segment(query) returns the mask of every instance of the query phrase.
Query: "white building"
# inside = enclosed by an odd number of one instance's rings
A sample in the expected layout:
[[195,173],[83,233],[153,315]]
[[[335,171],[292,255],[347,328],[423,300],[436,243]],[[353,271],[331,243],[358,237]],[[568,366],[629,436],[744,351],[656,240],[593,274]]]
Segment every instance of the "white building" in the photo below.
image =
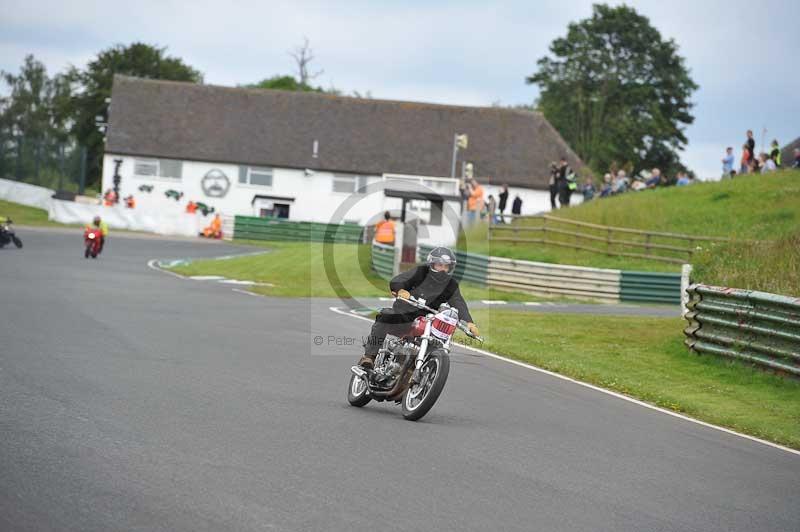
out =
[[341,97],[323,94],[220,87],[187,83],[147,80],[117,76],[113,86],[103,175],[103,191],[114,187],[115,171],[119,176],[119,197],[134,195],[140,208],[183,210],[188,201],[200,202],[228,215],[273,216],[300,221],[374,223],[387,209],[398,215],[404,200],[386,191],[413,190],[427,194],[408,202],[409,209],[422,220],[425,240],[451,243],[456,237],[451,223],[460,210],[459,180],[447,177],[451,172],[454,133],[469,134],[469,146],[457,153],[456,168],[468,161],[474,165],[476,178],[486,185],[487,194],[497,194],[501,183],[510,184],[507,213],[516,194],[523,199],[523,214],[549,210],[548,163],[565,155],[574,168],[582,163],[540,114],[509,109],[465,107]]

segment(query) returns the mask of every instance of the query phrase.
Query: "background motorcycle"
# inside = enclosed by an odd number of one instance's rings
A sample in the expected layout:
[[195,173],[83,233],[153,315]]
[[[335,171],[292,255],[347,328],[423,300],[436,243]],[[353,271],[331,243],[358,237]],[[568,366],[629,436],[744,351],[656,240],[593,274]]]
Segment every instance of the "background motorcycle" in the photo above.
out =
[[15,232],[12,227],[13,220],[9,219],[0,226],[0,248],[12,242],[18,248],[22,248],[23,244],[21,240],[16,236]]
[[87,228],[84,234],[85,253],[84,254],[85,258],[90,258],[88,257],[96,258],[100,252],[100,247],[102,236],[102,231],[97,228]]
[[361,408],[374,399],[378,401],[393,400],[402,404],[403,418],[414,421],[422,418],[435,403],[444,388],[449,372],[450,341],[457,328],[472,338],[483,341],[481,337],[471,334],[466,322],[458,319],[458,311],[445,303],[441,305],[438,311],[426,306],[425,299],[410,298],[402,300],[415,308],[429,312],[424,316],[417,317],[406,334],[401,338],[388,334],[374,362],[374,369],[366,369],[360,366],[353,366],[347,393],[349,404]]

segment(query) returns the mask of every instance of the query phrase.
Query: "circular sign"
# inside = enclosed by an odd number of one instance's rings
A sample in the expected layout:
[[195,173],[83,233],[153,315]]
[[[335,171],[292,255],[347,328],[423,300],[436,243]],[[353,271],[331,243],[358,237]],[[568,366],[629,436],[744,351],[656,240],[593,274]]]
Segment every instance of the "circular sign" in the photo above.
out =
[[220,169],[212,169],[206,173],[201,182],[201,186],[206,196],[216,198],[221,198],[226,195],[230,187],[230,180]]

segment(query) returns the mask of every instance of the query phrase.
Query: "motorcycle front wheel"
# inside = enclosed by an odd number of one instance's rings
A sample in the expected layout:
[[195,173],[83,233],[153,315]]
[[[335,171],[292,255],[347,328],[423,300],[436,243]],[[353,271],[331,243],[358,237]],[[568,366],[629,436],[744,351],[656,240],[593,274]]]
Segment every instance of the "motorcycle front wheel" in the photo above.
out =
[[86,259],[88,259],[90,255],[91,251],[91,249],[89,245],[87,245],[85,249],[85,253],[84,255]]
[[22,248],[23,246],[22,240],[15,236],[13,238],[12,236],[14,244],[18,248]]
[[368,386],[364,379],[353,374],[352,374],[348,385],[347,396],[348,401],[352,406],[363,407],[371,401],[371,397],[368,393]]
[[449,355],[443,350],[432,351],[420,370],[420,382],[407,390],[402,400],[402,412],[405,419],[415,421],[423,417],[433,406],[443,390],[449,374]]

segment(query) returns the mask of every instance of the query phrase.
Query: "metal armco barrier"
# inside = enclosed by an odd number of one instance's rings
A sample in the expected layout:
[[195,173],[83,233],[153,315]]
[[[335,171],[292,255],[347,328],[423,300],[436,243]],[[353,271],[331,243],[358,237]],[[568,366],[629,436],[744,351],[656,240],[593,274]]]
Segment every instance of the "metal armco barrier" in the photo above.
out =
[[620,300],[626,302],[651,302],[680,304],[681,300],[681,274],[649,272],[621,271]]
[[620,299],[620,270],[590,268],[516,260],[491,256],[488,273],[488,286],[500,289],[511,290],[541,296],[563,296],[617,303]]
[[363,227],[353,224],[328,224],[309,222],[295,222],[274,218],[235,216],[234,239],[280,241],[307,241],[345,243],[361,243]]
[[800,298],[790,297],[754,291],[693,284],[687,289],[690,299],[687,305],[688,311],[684,317],[689,323],[684,331],[686,345],[695,352],[726,356],[743,360],[776,370],[800,376]]
[[[557,296],[613,303],[622,301],[629,302],[679,304],[681,299],[680,284],[681,274],[640,272],[635,272],[554,264],[486,256],[456,251],[457,265],[454,275],[456,279],[500,290],[520,292],[538,296]],[[418,249],[418,260],[423,262],[433,246],[421,245]],[[373,245],[373,269],[380,272],[376,266],[376,249]]]
[[383,278],[388,280],[392,278],[395,252],[394,246],[372,242],[372,248],[371,261],[372,269]]

